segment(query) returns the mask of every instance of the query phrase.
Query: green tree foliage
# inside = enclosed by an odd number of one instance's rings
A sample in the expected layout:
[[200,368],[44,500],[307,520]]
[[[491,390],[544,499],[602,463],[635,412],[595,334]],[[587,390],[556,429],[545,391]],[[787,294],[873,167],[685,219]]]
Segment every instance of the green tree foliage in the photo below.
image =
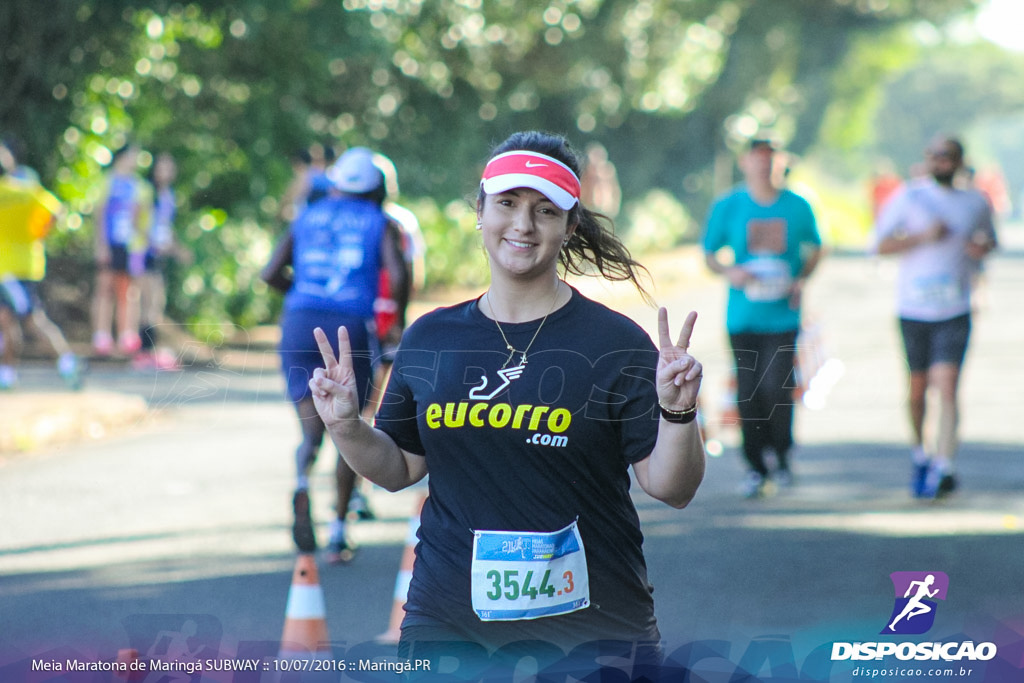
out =
[[[801,152],[817,139],[830,102],[841,96],[854,103],[865,94],[835,76],[866,37],[912,20],[939,22],[978,3],[974,0],[284,0],[110,2],[106,0],[7,0],[0,9],[0,126],[27,140],[33,162],[70,207],[58,248],[87,260],[99,179],[112,150],[132,138],[152,151],[170,151],[180,163],[180,237],[196,254],[196,263],[178,272],[171,291],[174,314],[192,321],[230,320],[244,325],[270,318],[274,304],[254,277],[283,229],[278,201],[290,177],[289,154],[315,141],[342,146],[365,144],[390,155],[399,169],[403,196],[416,198],[430,245],[446,257],[431,259],[433,281],[459,281],[472,278],[451,251],[473,220],[467,205],[489,147],[517,128],[540,128],[567,133],[574,141],[601,140],[616,163],[627,203],[658,189],[700,217],[715,191],[714,163],[749,135],[769,132]],[[666,226],[678,236],[685,226]]]
[[[980,120],[1020,114],[1024,109],[1024,92],[1019,85],[1024,71],[1024,57],[1008,53],[994,46],[957,46],[943,45],[926,51],[916,66],[902,71],[887,82],[876,117],[877,142],[873,148],[879,156],[888,156],[903,171],[921,159],[925,144],[936,132],[966,135],[971,127]],[[1018,143],[1014,148],[1017,154],[1023,151]]]

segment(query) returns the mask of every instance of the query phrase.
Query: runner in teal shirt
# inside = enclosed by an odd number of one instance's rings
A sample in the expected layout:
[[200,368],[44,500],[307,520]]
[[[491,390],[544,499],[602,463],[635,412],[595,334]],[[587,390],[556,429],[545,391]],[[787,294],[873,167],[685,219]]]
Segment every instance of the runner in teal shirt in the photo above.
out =
[[[778,186],[774,179],[778,166],[774,148],[768,140],[754,140],[739,162],[746,182],[719,199],[712,208],[703,242],[708,268],[725,276],[729,284],[726,324],[735,361],[737,400],[743,438],[743,452],[750,469],[741,489],[746,498],[763,495],[766,481],[772,476],[781,487],[793,483],[788,454],[793,444],[793,376],[796,341],[800,326],[800,303],[804,283],[818,262],[821,241],[813,212],[807,201],[792,191]],[[774,473],[770,473],[765,454],[773,451],[777,464]],[[732,252],[732,259],[719,257],[726,248]]]
[[732,285],[729,290],[726,325],[729,332],[781,332],[800,328],[800,307],[790,305],[790,290],[801,274],[810,254],[817,251],[821,243],[814,215],[807,201],[788,189],[781,190],[772,204],[761,204],[752,197],[746,186],[740,186],[721,198],[715,205],[709,218],[703,245],[706,252],[716,252],[728,246],[733,252],[736,264],[755,278],[741,288]]

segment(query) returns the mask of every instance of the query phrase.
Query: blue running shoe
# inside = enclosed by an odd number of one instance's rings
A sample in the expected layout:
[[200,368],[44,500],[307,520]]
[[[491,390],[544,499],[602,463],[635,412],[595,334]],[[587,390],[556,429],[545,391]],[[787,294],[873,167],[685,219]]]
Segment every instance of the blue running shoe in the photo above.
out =
[[931,464],[929,460],[922,463],[917,463],[913,464],[911,483],[910,485],[912,494],[915,498],[930,497],[925,495],[926,482]]
[[934,499],[938,496],[942,475],[938,468],[933,464],[927,467],[919,493],[916,497],[924,499]]

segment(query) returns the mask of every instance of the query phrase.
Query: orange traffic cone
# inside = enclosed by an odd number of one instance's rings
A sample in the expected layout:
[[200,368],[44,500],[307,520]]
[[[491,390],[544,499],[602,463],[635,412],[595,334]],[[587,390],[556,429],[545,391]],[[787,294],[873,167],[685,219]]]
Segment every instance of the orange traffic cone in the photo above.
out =
[[279,657],[283,659],[327,659],[331,657],[331,652],[325,617],[325,602],[323,592],[319,584],[318,572],[313,555],[304,553],[298,556],[288,597],[285,621],[281,642]]
[[401,634],[401,626],[404,616],[404,608],[412,575],[415,556],[415,551],[422,507],[426,499],[424,494],[416,506],[416,513],[410,517],[406,541],[398,574],[396,579],[393,597],[393,603],[387,631],[377,636],[374,641],[384,644],[398,644]]

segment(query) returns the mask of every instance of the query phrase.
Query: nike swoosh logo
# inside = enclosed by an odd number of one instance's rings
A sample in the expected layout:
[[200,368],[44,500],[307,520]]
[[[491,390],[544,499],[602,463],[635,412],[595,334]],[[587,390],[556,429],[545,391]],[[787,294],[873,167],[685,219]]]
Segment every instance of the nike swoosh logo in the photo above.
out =
[[525,161],[525,166],[529,168],[538,167],[546,167],[547,165],[548,164],[542,163],[537,163],[529,161]]

